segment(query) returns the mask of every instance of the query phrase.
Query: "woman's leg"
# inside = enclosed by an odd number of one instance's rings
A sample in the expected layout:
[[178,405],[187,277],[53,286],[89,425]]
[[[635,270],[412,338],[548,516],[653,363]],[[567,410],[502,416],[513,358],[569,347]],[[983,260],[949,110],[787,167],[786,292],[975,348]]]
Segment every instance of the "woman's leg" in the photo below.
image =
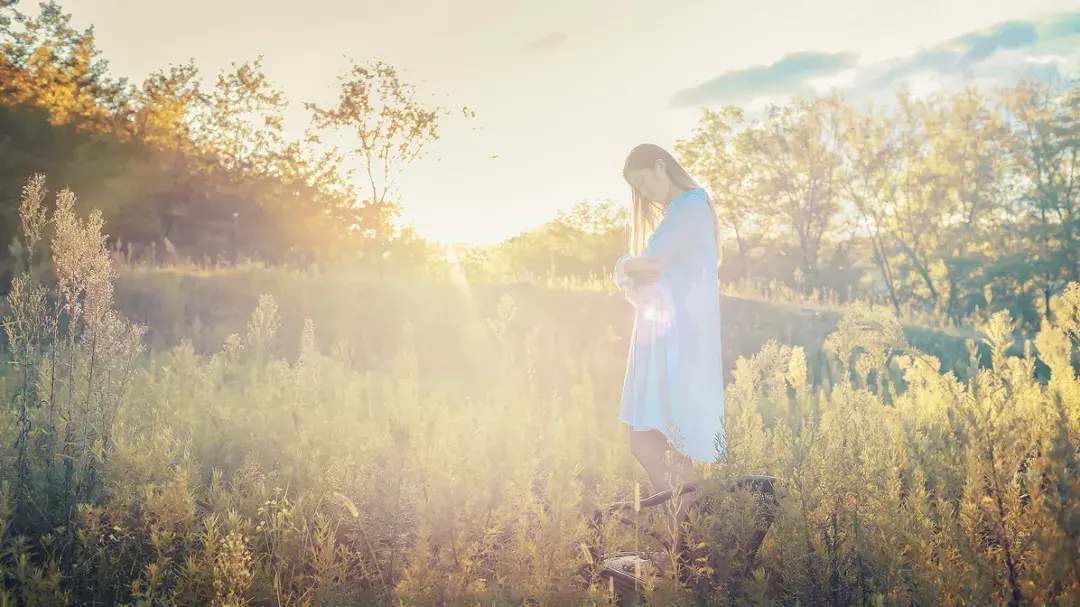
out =
[[[650,477],[654,493],[669,489],[673,489],[680,484],[694,481],[696,478],[691,459],[672,448],[666,437],[660,432],[655,430],[641,431],[631,431],[629,439],[631,451]],[[674,502],[677,506],[675,514],[675,527],[672,531],[675,538],[674,546],[676,554],[681,553],[683,537],[681,532],[689,521],[689,510],[693,501],[693,492],[679,496]]]
[[652,495],[671,487],[669,480],[669,471],[664,457],[666,438],[659,432],[655,430],[635,431],[630,429],[629,436],[629,445],[632,453],[649,477],[652,487]]
[[[677,556],[681,556],[683,547],[684,535],[688,530],[690,519],[690,512],[696,492],[689,492],[679,496],[675,503],[677,507],[675,518],[676,529],[674,551]],[[670,448],[671,467],[676,478],[675,484],[693,482],[697,480],[691,458]]]

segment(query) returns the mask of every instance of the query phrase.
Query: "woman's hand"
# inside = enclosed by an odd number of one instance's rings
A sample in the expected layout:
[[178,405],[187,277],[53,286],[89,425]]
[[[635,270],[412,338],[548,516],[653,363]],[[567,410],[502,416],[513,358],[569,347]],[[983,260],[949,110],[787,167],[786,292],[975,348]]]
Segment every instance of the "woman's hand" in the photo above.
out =
[[662,273],[660,266],[660,260],[653,257],[642,257],[629,260],[625,262],[624,269],[626,275],[637,283],[648,285],[653,284],[658,281]]

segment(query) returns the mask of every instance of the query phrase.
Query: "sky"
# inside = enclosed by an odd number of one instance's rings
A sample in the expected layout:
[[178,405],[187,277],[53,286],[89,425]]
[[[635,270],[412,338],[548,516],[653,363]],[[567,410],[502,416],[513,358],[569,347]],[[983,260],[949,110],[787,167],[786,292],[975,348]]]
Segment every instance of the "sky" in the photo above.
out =
[[[850,100],[883,99],[902,84],[923,93],[962,83],[965,70],[984,84],[1006,83],[1009,79],[1074,74],[1080,64],[1080,0],[912,0],[892,2],[865,0],[544,0],[304,0],[189,0],[178,2],[134,0],[60,0],[77,27],[94,26],[98,44],[113,73],[140,82],[149,72],[193,59],[209,83],[221,69],[263,56],[264,72],[291,100],[288,128],[301,133],[309,119],[302,102],[332,105],[338,97],[338,79],[355,62],[380,59],[395,66],[404,80],[416,85],[421,102],[453,108],[467,104],[477,118],[445,122],[429,157],[410,166],[398,182],[407,220],[425,237],[444,242],[493,243],[546,222],[579,200],[627,199],[620,166],[635,144],[649,141],[671,149],[677,139],[689,137],[702,108],[734,103],[751,110],[801,94],[841,89]],[[36,3],[23,0],[21,10],[33,10]]]

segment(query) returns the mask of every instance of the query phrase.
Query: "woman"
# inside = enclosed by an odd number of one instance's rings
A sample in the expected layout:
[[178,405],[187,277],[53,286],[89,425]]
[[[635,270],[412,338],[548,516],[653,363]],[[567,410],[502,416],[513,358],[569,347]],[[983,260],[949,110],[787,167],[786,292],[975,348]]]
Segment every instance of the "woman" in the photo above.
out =
[[[630,427],[630,448],[647,473],[656,492],[695,480],[692,462],[713,462],[724,449],[724,414],[720,316],[717,277],[719,245],[718,223],[711,200],[667,151],[650,143],[633,148],[626,160],[622,174],[632,190],[632,222],[631,253],[617,261],[613,278],[637,309],[619,418]],[[675,520],[680,525],[688,520],[692,494],[684,494]]]

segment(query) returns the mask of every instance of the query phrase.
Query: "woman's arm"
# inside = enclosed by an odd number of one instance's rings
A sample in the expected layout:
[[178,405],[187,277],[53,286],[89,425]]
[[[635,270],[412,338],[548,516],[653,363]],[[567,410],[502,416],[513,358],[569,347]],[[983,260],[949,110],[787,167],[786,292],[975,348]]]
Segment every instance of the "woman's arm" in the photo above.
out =
[[664,266],[676,257],[684,246],[696,238],[700,230],[707,229],[712,230],[711,213],[708,205],[701,200],[694,199],[674,204],[664,216],[646,247],[638,258],[630,254],[625,255],[616,262],[613,274],[613,279],[617,287],[623,290],[633,287],[635,283],[633,266],[641,265],[636,261],[644,262],[648,268],[648,282],[654,282],[662,271]]

